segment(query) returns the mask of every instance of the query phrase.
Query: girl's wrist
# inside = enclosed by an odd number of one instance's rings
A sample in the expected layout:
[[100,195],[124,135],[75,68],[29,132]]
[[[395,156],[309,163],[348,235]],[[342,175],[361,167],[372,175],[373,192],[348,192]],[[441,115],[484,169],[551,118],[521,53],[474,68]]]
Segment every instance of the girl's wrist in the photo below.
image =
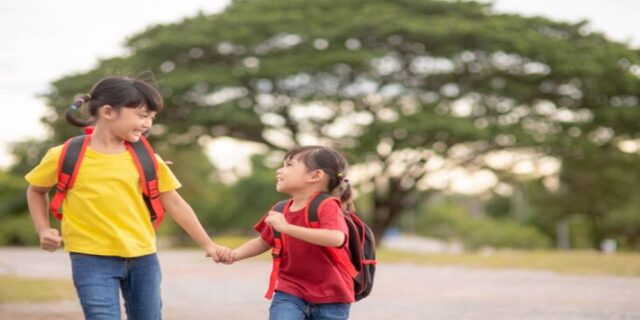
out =
[[46,227],[42,227],[38,229],[37,230],[37,234],[40,236],[42,236],[42,233],[46,231],[48,231],[52,228],[49,226],[44,226]]
[[293,225],[286,223],[288,224],[285,224],[282,228],[281,232],[287,234],[292,231],[292,229]]
[[207,244],[203,246],[203,250],[208,253],[213,252],[215,252],[219,246],[219,245],[212,241]]

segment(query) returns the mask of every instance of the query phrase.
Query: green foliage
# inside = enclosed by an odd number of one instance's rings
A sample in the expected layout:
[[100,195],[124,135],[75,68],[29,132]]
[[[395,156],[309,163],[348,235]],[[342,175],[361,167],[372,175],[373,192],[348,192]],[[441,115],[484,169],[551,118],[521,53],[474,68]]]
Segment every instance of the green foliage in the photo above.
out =
[[516,223],[508,220],[497,220],[493,218],[484,216],[480,217],[471,217],[467,211],[462,207],[450,204],[427,206],[420,214],[417,223],[417,229],[419,234],[446,240],[461,240],[467,248],[475,249],[483,247],[532,249],[549,247],[550,243],[549,239],[534,228]]
[[2,228],[0,228],[0,246],[7,245],[39,245],[39,239],[36,233],[30,217],[27,212],[23,212],[21,215],[17,215],[2,219]]
[[[560,176],[560,190],[550,191],[540,186],[531,190],[531,202],[539,208],[540,218],[547,221],[559,221],[566,220],[573,221],[575,226],[579,226],[576,231],[589,236],[590,247],[597,249],[604,238],[616,238],[628,248],[637,249],[640,244],[638,222],[634,217],[638,202],[634,192],[638,192],[637,182],[640,178],[640,170],[637,164],[640,160],[640,156],[636,154],[628,154],[611,148],[600,150],[592,150],[571,158],[566,157]],[[584,244],[584,239],[578,241]],[[548,227],[553,228],[553,224]]]
[[[275,192],[275,170],[264,165],[264,157],[258,156],[253,159],[253,170],[251,175],[240,179],[231,185],[219,183],[211,183],[194,194],[185,192],[184,196],[194,208],[200,221],[211,234],[216,236],[223,232],[229,234],[255,235],[252,228],[259,220],[278,200],[285,199],[286,195]],[[168,220],[164,232],[166,234],[178,234],[179,244],[192,244],[183,231],[178,231],[179,227]],[[201,203],[201,207],[196,206]]]
[[230,196],[227,200],[232,199],[230,208],[227,209],[230,215],[227,226],[240,230],[248,230],[259,221],[261,217],[265,215],[277,201],[286,199],[289,195],[279,193],[275,190],[276,180],[275,170],[265,167],[262,163],[263,159],[260,157],[254,158],[253,175],[241,179],[230,188]]
[[621,207],[605,217],[604,224],[606,229],[610,231],[610,236],[618,241],[619,245],[623,248],[635,250],[640,250],[640,214],[638,214],[638,208],[640,208],[640,199],[634,198],[633,200],[626,202],[624,206]]
[[2,226],[0,229],[0,245],[29,245],[38,244],[38,238],[36,234],[29,215],[27,211],[26,198],[26,192],[27,184],[22,177],[12,173],[0,171],[0,223]]
[[485,210],[488,215],[495,218],[506,218],[511,216],[511,207],[510,198],[501,196],[494,193],[491,198],[485,202]]
[[0,220],[11,217],[23,214],[26,207],[26,191],[27,183],[20,176],[6,172],[0,171]]

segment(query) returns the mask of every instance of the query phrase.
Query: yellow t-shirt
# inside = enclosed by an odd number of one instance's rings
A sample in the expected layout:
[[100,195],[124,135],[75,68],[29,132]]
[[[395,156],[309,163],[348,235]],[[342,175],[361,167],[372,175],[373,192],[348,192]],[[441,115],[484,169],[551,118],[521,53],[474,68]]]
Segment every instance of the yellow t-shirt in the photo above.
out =
[[[143,200],[138,171],[132,158],[128,151],[118,154],[104,154],[87,147],[73,187],[69,189],[62,206],[63,217],[61,225],[65,251],[97,255],[127,257],[138,257],[156,252],[155,232],[150,220],[149,212]],[[42,187],[52,187],[57,184],[58,172],[58,162],[63,146],[59,145],[50,149],[39,164],[26,175],[25,179],[32,185]],[[158,166],[159,189],[161,193],[177,189],[182,185],[160,157],[156,155]]]

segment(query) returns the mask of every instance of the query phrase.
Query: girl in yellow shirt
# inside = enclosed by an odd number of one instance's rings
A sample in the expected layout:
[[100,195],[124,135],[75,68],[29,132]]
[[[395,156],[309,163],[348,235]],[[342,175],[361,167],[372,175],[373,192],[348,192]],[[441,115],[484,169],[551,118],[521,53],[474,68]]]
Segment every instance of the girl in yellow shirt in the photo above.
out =
[[[140,80],[123,77],[107,77],[94,85],[89,94],[83,96],[66,111],[66,118],[71,124],[83,127],[91,124],[95,126],[72,188],[68,190],[62,207],[64,214],[61,225],[62,235],[54,228],[50,227],[48,216],[48,191],[58,183],[58,163],[63,145],[51,148],[37,166],[24,177],[28,182],[27,199],[31,216],[43,250],[55,251],[64,240],[65,249],[71,256],[73,279],[86,319],[120,319],[120,290],[124,299],[128,319],[161,319],[160,270],[156,252],[155,232],[141,191],[140,177],[133,159],[125,146],[125,141],[135,143],[150,128],[156,114],[163,106],[162,97],[155,87]],[[160,202],[172,218],[217,262],[231,251],[212,242],[191,208],[176,191],[181,185],[161,158],[156,155],[160,197]],[[89,117],[86,121],[77,117],[81,105],[86,105]]]

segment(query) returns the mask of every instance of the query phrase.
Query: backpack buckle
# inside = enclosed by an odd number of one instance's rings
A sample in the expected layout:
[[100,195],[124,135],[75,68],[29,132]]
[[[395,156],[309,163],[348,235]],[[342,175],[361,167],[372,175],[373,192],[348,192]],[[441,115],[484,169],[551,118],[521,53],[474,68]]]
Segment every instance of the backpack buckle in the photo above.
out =
[[159,192],[157,180],[152,180],[154,181],[150,181],[147,183],[148,195],[150,199],[154,199],[158,198],[160,193]]
[[71,177],[67,174],[62,173],[60,177],[60,179],[57,184],[56,187],[57,192],[61,193],[65,193],[69,184],[70,178]]

